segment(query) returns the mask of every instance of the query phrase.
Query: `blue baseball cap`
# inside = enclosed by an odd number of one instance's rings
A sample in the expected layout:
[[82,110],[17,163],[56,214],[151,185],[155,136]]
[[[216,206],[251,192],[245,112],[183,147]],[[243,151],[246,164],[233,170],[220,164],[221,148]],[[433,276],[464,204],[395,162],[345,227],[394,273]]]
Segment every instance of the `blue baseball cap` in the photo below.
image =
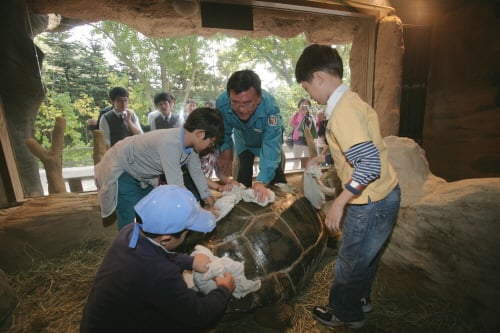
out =
[[129,243],[130,248],[136,248],[140,228],[145,232],[164,235],[177,233],[186,229],[201,232],[210,232],[215,228],[216,222],[216,217],[210,212],[201,207],[192,193],[185,188],[177,185],[163,185],[156,188],[138,202],[134,207],[137,214],[141,219],[143,223],[136,223],[133,234]]

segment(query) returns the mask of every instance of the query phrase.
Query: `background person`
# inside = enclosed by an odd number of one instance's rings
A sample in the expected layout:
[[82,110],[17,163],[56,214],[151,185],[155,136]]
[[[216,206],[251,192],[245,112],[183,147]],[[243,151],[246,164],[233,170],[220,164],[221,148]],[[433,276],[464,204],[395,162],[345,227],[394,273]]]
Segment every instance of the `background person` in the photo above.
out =
[[117,142],[126,137],[143,133],[139,119],[133,110],[128,109],[128,100],[129,94],[126,88],[120,87],[113,87],[108,94],[113,107],[112,109],[106,112],[100,117],[99,124],[99,128],[103,133],[108,148],[113,146]]
[[190,98],[189,97],[186,101],[183,116],[183,120],[186,121],[189,116],[191,112],[197,108],[197,104],[195,100]]
[[205,296],[201,296],[187,287],[182,275],[183,270],[192,270],[203,273],[207,271],[210,260],[205,254],[199,254],[193,257],[185,254],[173,252],[184,240],[189,230],[200,232],[211,232],[215,226],[215,217],[200,207],[191,192],[182,187],[171,185],[164,185],[155,189],[135,205],[138,223],[131,224],[122,229],[107,251],[94,279],[83,313],[80,329],[81,333],[100,332],[201,332],[213,327],[222,316],[231,295],[235,288],[235,282],[230,272],[215,278],[217,287]]
[[148,122],[150,131],[158,129],[171,128],[176,128],[181,126],[180,118],[179,115],[174,113],[173,110],[175,104],[175,100],[174,96],[167,92],[162,92],[155,94],[154,99],[155,106],[157,107],[157,110],[151,112],[148,116]]
[[[221,152],[218,162],[220,172],[226,176],[230,175],[233,156],[234,151],[239,159],[239,168],[237,172],[237,181],[248,187],[252,187],[258,200],[262,202],[269,198],[269,191],[265,188],[271,183],[287,183],[281,161],[282,155],[283,125],[280,110],[274,98],[267,92],[261,89],[261,82],[259,76],[251,70],[242,70],[233,73],[228,80],[226,91],[220,94],[216,101],[216,107],[221,113],[224,120],[224,139],[220,148]],[[259,172],[252,186],[254,159],[259,156]]]
[[[310,114],[311,104],[310,100],[305,98],[301,98],[298,103],[298,109],[292,116],[289,123],[293,128],[292,137],[294,158],[302,158],[309,157],[310,155],[304,132],[307,127],[309,129],[314,139],[317,138],[316,127],[312,115]],[[299,168],[301,164],[301,160],[296,160],[294,163],[294,168]]]

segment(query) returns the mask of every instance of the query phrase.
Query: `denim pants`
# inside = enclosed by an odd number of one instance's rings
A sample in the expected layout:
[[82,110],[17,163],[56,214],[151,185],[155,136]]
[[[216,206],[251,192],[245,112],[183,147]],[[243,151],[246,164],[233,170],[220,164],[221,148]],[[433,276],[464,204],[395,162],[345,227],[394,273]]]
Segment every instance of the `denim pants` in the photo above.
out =
[[126,225],[134,222],[135,218],[135,211],[134,206],[154,188],[150,184],[145,188],[142,187],[140,182],[131,176],[125,171],[118,179],[118,187],[117,208],[116,208],[118,228],[120,230]]
[[390,235],[396,222],[400,204],[401,194],[399,184],[382,200],[362,205],[347,205],[342,231],[343,236],[338,255],[334,268],[334,280],[329,296],[329,306],[340,320],[347,322],[360,321],[364,319],[360,301],[361,298],[370,296],[372,285],[384,246]]

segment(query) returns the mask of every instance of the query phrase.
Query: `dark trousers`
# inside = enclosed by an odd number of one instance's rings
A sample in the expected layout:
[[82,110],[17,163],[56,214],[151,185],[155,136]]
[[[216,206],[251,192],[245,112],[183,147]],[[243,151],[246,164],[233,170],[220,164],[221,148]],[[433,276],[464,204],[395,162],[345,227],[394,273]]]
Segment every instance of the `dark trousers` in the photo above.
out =
[[[247,187],[252,187],[253,169],[254,161],[256,155],[247,150],[238,155],[239,161],[239,167],[237,175],[237,181]],[[280,163],[277,169],[274,177],[270,184],[271,185],[277,183],[287,183],[287,181],[284,172],[284,163]],[[282,159],[284,158],[282,153]]]
[[[202,207],[205,207],[205,202],[201,198],[201,196],[191,176],[190,175],[187,165],[183,164],[185,165],[181,165],[181,169],[183,173],[183,176],[184,186],[194,195],[196,199]],[[164,174],[160,175],[160,179],[163,184],[167,184],[166,179]]]

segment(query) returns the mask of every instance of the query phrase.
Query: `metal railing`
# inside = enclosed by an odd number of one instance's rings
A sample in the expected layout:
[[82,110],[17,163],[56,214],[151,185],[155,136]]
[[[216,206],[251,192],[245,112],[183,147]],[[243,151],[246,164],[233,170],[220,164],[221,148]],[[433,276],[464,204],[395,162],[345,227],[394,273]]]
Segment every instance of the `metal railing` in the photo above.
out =
[[[63,168],[63,177],[65,181],[67,192],[91,192],[96,191],[96,188],[94,180],[94,165],[82,167],[67,167]],[[297,158],[293,157],[293,153],[286,153],[285,166],[285,173],[301,172],[305,167],[306,158]],[[45,170],[40,168],[39,172],[45,196],[48,195],[48,187]],[[258,172],[258,158],[256,158],[254,164],[254,178]]]

